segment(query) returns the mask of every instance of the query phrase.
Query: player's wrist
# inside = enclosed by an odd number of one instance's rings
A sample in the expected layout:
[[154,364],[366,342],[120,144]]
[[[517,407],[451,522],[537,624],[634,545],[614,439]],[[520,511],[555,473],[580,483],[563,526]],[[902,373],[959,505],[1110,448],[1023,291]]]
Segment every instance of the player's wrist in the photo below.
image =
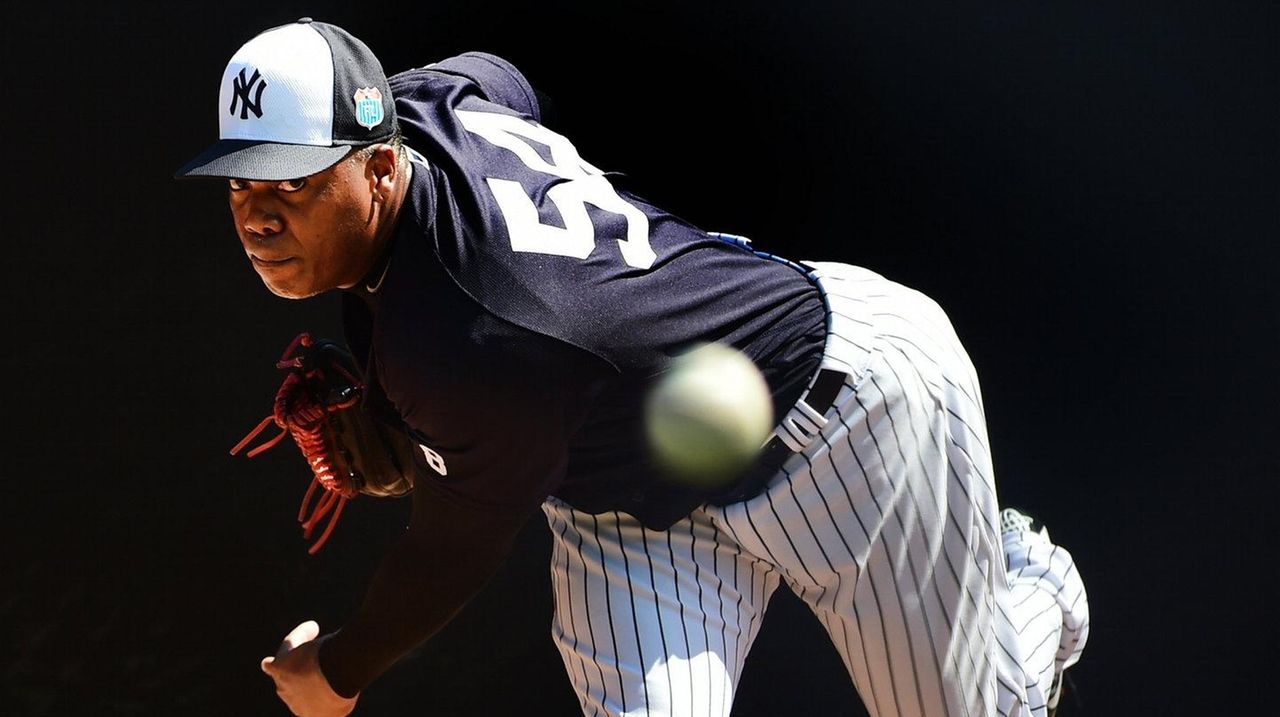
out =
[[320,637],[317,641],[317,661],[320,674],[328,684],[330,689],[337,695],[346,699],[356,699],[365,685],[354,683],[343,669],[341,629]]

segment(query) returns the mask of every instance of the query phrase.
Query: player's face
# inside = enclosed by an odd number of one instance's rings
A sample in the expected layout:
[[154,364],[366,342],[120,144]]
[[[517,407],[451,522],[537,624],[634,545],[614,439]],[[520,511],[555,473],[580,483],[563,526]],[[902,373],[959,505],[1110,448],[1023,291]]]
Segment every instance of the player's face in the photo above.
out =
[[229,179],[229,201],[238,236],[251,263],[269,290],[281,297],[297,299],[309,297],[333,288],[352,286],[368,272],[376,258],[377,206],[374,201],[375,180],[362,153],[357,152],[324,171],[302,178],[277,182]]

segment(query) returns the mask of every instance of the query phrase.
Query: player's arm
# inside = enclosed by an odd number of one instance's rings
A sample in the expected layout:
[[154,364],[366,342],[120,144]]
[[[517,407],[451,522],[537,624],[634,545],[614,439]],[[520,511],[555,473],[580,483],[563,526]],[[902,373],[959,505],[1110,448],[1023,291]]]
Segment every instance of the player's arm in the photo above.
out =
[[357,613],[320,648],[320,667],[334,690],[347,697],[364,688],[408,652],[440,630],[491,577],[504,560],[523,524],[552,490],[566,468],[568,439],[577,428],[594,394],[613,373],[602,361],[574,347],[539,345],[525,332],[512,329],[532,356],[520,356],[509,366],[476,366],[474,384],[461,391],[460,405],[449,411],[451,435],[434,434],[447,476],[425,464],[419,465],[410,528],[382,562]]
[[358,611],[338,633],[327,639],[320,653],[320,668],[336,693],[348,697],[353,696],[378,677],[404,655],[444,627],[501,565],[529,512],[492,513],[466,506],[445,504],[427,491],[414,491],[414,515],[410,529],[383,560]]

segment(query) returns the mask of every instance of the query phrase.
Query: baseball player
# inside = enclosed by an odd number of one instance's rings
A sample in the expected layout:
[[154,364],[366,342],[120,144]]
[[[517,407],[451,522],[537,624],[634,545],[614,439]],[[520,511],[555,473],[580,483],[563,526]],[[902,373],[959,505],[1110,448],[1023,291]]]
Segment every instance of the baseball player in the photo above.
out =
[[[753,250],[746,240],[708,233],[636,196],[621,177],[590,165],[572,142],[545,125],[546,101],[515,67],[492,54],[468,53],[390,77],[366,46],[339,27],[305,19],[258,34],[235,53],[223,74],[218,105],[220,139],[178,174],[226,178],[235,227],[249,260],[270,292],[292,299],[341,290],[346,339],[365,376],[370,400],[390,406],[396,429],[416,446],[412,524],[378,569],[361,607],[340,629],[321,635],[315,622],[302,623],[262,665],[293,713],[309,717],[349,714],[363,689],[406,653],[440,629],[496,570],[529,514],[541,509],[553,534],[554,639],[586,715],[728,715],[739,676],[772,592],[783,583],[809,605],[832,639],[870,715],[1043,715],[1056,704],[1062,672],[1080,657],[1088,632],[1088,601],[1071,557],[1022,513],[998,510],[978,379],[944,312],[929,298],[863,268],[837,263],[793,263]],[[664,480],[644,444],[641,407],[647,392],[675,354],[705,340],[732,346],[753,360],[769,386],[776,427],[754,465],[727,485],[701,487]]]

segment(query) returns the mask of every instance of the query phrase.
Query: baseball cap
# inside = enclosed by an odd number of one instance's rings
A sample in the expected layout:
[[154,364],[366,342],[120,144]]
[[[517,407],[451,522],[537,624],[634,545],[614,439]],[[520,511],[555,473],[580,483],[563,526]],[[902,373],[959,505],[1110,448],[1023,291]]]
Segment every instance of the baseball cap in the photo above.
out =
[[219,95],[219,140],[177,171],[175,177],[206,176],[272,181],[303,177],[326,169],[342,159],[352,147],[386,140],[393,136],[398,125],[393,98],[380,62],[365,44],[335,25],[302,18],[293,23],[266,30],[246,43],[234,54],[224,70]]

